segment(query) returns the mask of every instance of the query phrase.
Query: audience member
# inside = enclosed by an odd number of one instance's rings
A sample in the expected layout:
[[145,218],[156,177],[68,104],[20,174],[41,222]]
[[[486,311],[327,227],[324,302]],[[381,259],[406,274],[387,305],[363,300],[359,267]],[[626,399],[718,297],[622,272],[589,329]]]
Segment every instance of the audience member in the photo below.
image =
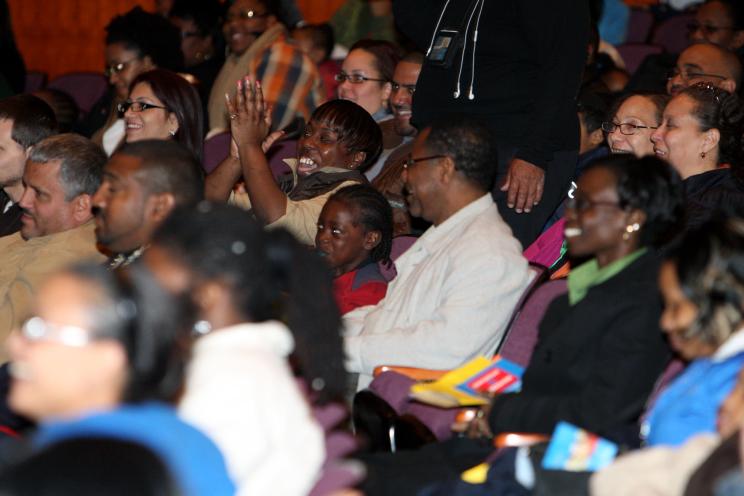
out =
[[380,263],[391,265],[390,255],[393,235],[393,219],[391,207],[383,195],[370,186],[359,184],[341,188],[328,199],[319,216],[315,244],[319,253],[329,265],[334,275],[334,295],[342,315],[358,307],[377,304],[385,295],[388,283],[380,271]]
[[[495,5],[482,0],[471,2],[435,2],[424,9],[418,0],[397,0],[392,4],[397,25],[426,56],[413,103],[413,122],[420,129],[434,119],[454,114],[464,114],[484,119],[491,129],[498,148],[498,173],[493,192],[501,215],[511,227],[516,238],[526,247],[539,235],[545,223],[562,199],[576,165],[579,138],[575,102],[586,60],[590,23],[588,3],[565,0],[510,0]],[[499,27],[479,30],[480,26]]]
[[[470,437],[488,437],[504,432],[552,433],[558,421],[564,421],[617,441],[638,434],[638,418],[657,379],[666,366],[670,353],[659,327],[661,303],[657,282],[660,260],[654,248],[667,240],[676,226],[682,203],[681,181],[678,175],[663,162],[652,157],[615,156],[599,160],[589,167],[580,178],[576,193],[566,212],[566,236],[571,257],[592,259],[570,271],[568,291],[551,302],[540,324],[538,341],[523,377],[521,392],[498,395],[486,409],[470,423]],[[482,461],[493,449],[491,442],[478,444],[479,439],[456,439],[419,450],[416,456],[373,456],[370,460],[370,495],[381,494],[399,484],[409,495],[433,480],[459,477],[461,471]]]
[[741,50],[744,45],[744,9],[738,0],[706,0],[696,12],[695,19],[689,26],[690,38],[694,43],[703,41],[716,44],[730,50],[737,51],[741,54]]
[[98,264],[77,265],[54,274],[42,284],[35,302],[33,315],[9,341],[12,363],[12,382],[9,397],[10,406],[41,424],[31,440],[35,449],[40,450],[62,441],[88,436],[110,438],[139,443],[154,451],[168,467],[184,495],[198,496],[234,494],[234,487],[227,474],[223,458],[216,446],[203,434],[180,419],[167,403],[173,401],[182,388],[185,354],[182,345],[192,321],[189,307],[167,294],[143,271],[122,273],[108,270]]
[[304,244],[313,246],[317,229],[317,219],[328,197],[340,187],[366,182],[361,172],[374,161],[381,147],[381,134],[378,126],[364,109],[354,103],[342,100],[333,100],[324,104],[314,111],[312,116],[297,144],[297,160],[289,162],[293,169],[293,177],[283,185],[278,185],[267,162],[262,144],[268,130],[265,120],[265,106],[262,98],[261,87],[247,82],[242,82],[235,102],[229,101],[229,107],[235,117],[232,121],[232,134],[239,156],[230,157],[207,177],[207,198],[224,202],[241,176],[245,182],[245,193],[232,196],[231,201],[247,209],[252,208],[253,213],[261,224],[286,227]]
[[128,265],[141,256],[155,230],[176,206],[192,206],[203,199],[204,184],[203,171],[200,165],[186,148],[175,143],[152,140],[146,140],[124,145],[110,158],[103,170],[103,181],[91,201],[96,226],[95,231],[97,241],[109,256],[109,267],[116,268]]
[[204,335],[195,342],[179,412],[184,418],[201,428],[213,438],[225,455],[230,473],[238,488],[238,494],[306,495],[315,482],[324,459],[324,438],[293,375],[290,361],[312,391],[311,398],[323,402],[340,397],[345,387],[338,313],[333,300],[330,275],[317,255],[301,246],[283,229],[265,232],[240,209],[223,205],[202,203],[195,209],[178,208],[155,234],[151,247],[144,255],[145,263],[170,291],[191,296],[197,308],[197,331]]
[[371,114],[377,123],[390,119],[389,99],[391,94],[393,74],[399,59],[398,49],[390,42],[379,40],[364,39],[354,43],[342,64],[341,70],[336,77],[338,84],[338,97],[358,104]]
[[108,155],[119,144],[125,132],[125,125],[117,111],[117,105],[128,97],[131,83],[140,73],[157,68],[167,69],[177,71],[182,69],[183,59],[180,49],[180,39],[178,30],[166,20],[158,15],[147,13],[138,6],[126,13],[115,17],[106,27],[105,49],[106,59],[106,75],[110,83],[111,87],[96,103],[80,125],[81,133],[92,138],[96,143],[102,144]]
[[707,83],[699,83],[684,90],[672,99],[665,108],[661,125],[651,136],[656,155],[666,160],[680,173],[685,183],[687,215],[686,226],[693,227],[701,225],[708,220],[712,212],[720,208],[739,209],[744,207],[744,186],[741,167],[744,163],[742,144],[742,132],[744,128],[744,107],[738,97]]
[[696,43],[687,48],[680,54],[675,67],[669,74],[667,82],[667,93],[674,96],[684,89],[695,83],[706,82],[734,94],[741,86],[742,78],[742,64],[739,58],[735,53],[716,45],[708,43]]
[[218,0],[175,0],[170,13],[170,20],[181,32],[181,50],[184,58],[185,72],[194,76],[204,111],[205,120],[207,118],[206,107],[213,84],[225,60],[224,49],[224,42],[221,31],[222,6]]
[[[392,192],[400,194],[402,165],[411,149],[411,144],[418,130],[410,124],[412,113],[412,103],[416,85],[423,61],[423,54],[416,52],[411,52],[402,58],[395,68],[391,82],[390,108],[394,117],[380,124],[383,134],[383,150],[379,159],[364,175],[371,181],[375,180],[384,170],[389,177],[383,181],[387,183],[393,182],[398,188],[393,187]],[[376,185],[384,193],[388,188]]]
[[651,140],[652,133],[661,125],[664,108],[669,100],[667,96],[659,94],[630,94],[616,101],[609,113],[611,120],[602,124],[602,128],[607,134],[607,140],[611,153],[629,153],[639,158],[654,153],[654,145]]
[[59,496],[99,496],[103,494],[110,496],[183,496],[168,470],[158,455],[144,445],[116,439],[93,437],[81,437],[55,443],[6,468],[0,475],[0,494],[7,496],[44,496],[52,494]]
[[495,167],[491,136],[486,127],[466,119],[450,119],[432,125],[417,136],[403,176],[408,193],[407,200],[411,214],[425,219],[433,224],[415,244],[396,261],[398,276],[389,284],[387,297],[376,306],[360,308],[345,315],[345,344],[348,371],[360,374],[359,388],[367,387],[375,366],[387,364],[443,369],[454,368],[481,354],[491,355],[501,339],[510,315],[529,279],[526,260],[488,192],[494,179]]
[[24,190],[22,179],[29,149],[43,139],[56,133],[57,123],[52,109],[40,99],[30,95],[18,95],[0,100],[0,189],[0,208],[0,236],[6,236],[20,230],[22,210],[18,205]]
[[693,435],[705,432],[715,432],[717,413],[722,402],[734,386],[738,374],[744,364],[744,334],[741,330],[744,319],[744,275],[742,261],[744,253],[744,222],[732,218],[727,222],[711,222],[697,230],[689,231],[669,256],[660,273],[660,284],[666,307],[660,323],[669,338],[669,343],[683,359],[691,362],[680,376],[665,389],[651,409],[644,429],[648,445],[680,445]]
[[173,139],[184,146],[201,162],[203,145],[203,117],[200,111],[201,105],[197,91],[188,81],[179,75],[168,70],[156,69],[141,74],[133,80],[128,99],[118,105],[119,114],[123,115],[126,126],[125,142],[129,143],[147,139],[158,139],[162,140]]
[[210,132],[228,129],[230,125],[229,114],[225,104],[225,95],[235,96],[236,82],[246,77],[254,80],[260,80],[265,91],[266,101],[271,108],[271,121],[275,129],[283,129],[298,116],[308,120],[312,111],[324,101],[321,79],[313,62],[297,47],[288,41],[288,34],[277,0],[237,0],[229,6],[223,27],[223,31],[229,51],[226,61],[213,85],[208,104]]
[[[85,138],[71,133],[44,138],[30,149],[23,177],[24,190],[18,204],[22,211],[20,232],[0,238],[0,251],[3,255],[0,265],[0,342],[4,342],[11,330],[17,328],[28,314],[37,286],[46,275],[75,261],[88,259],[101,261],[103,257],[96,249],[91,210],[91,197],[100,185],[105,156],[99,147]],[[4,350],[0,350],[0,357],[4,358]]]
[[295,28],[292,32],[292,37],[302,51],[316,64],[324,86],[327,101],[336,98],[338,83],[335,78],[340,70],[340,64],[331,58],[334,47],[334,37],[333,28],[328,24],[306,24]]

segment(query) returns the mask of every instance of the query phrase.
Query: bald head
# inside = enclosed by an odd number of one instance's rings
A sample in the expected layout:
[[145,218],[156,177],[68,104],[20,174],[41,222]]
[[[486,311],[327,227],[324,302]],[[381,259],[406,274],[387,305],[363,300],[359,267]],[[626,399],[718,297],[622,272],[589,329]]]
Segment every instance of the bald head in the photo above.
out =
[[697,43],[690,46],[681,53],[678,59],[676,67],[676,75],[667,81],[667,92],[674,95],[690,85],[701,82],[708,82],[731,93],[735,93],[741,84],[742,76],[742,64],[737,55],[733,52],[719,46],[708,43]]

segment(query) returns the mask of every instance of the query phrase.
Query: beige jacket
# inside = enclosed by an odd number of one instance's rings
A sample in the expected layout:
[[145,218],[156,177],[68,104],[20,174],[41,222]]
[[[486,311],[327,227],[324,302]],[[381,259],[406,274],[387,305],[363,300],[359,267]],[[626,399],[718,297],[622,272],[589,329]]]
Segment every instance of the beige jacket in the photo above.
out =
[[48,275],[74,262],[89,260],[102,263],[106,258],[97,251],[94,230],[95,224],[91,221],[78,228],[25,241],[18,233],[0,238],[0,294],[0,341],[4,344],[0,348],[0,362],[7,361],[6,339],[12,330],[18,327],[28,317],[31,310],[34,296],[39,283]]

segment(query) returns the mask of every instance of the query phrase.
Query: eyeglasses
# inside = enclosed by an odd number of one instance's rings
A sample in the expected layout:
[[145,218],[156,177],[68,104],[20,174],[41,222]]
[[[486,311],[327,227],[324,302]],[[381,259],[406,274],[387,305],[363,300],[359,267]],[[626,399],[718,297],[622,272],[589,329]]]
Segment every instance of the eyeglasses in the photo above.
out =
[[228,13],[226,17],[226,22],[229,22],[237,20],[248,20],[257,18],[266,17],[270,15],[269,13],[258,13],[252,9],[250,10],[242,10],[235,13]]
[[392,92],[397,92],[401,89],[404,89],[408,91],[409,95],[411,95],[411,96],[415,93],[416,87],[415,85],[407,85],[398,83],[394,81],[392,81]]
[[89,330],[76,326],[55,324],[48,322],[40,317],[36,316],[30,318],[22,325],[20,333],[23,338],[30,342],[51,341],[72,347],[83,347],[96,339]]
[[621,204],[617,202],[601,201],[592,201],[586,198],[574,196],[576,197],[566,199],[566,208],[582,212],[598,206],[605,206],[610,207],[621,208]]
[[106,77],[110,77],[114,74],[117,74],[122,71],[130,64],[139,59],[136,57],[126,61],[112,64],[108,66],[104,69],[104,74]]
[[141,112],[150,109],[161,109],[168,110],[168,108],[164,106],[160,106],[143,102],[127,100],[123,102],[118,104],[117,107],[118,112],[122,114],[131,109],[134,112]]
[[418,158],[415,159],[409,154],[403,164],[403,169],[407,169],[411,167],[417,163],[437,159],[446,158],[446,155],[436,155]]
[[632,135],[636,134],[639,129],[658,129],[658,126],[647,126],[637,125],[629,123],[625,123],[603,122],[601,127],[603,131],[607,133],[611,133],[618,129],[620,130],[621,134],[626,135]]
[[696,21],[693,21],[687,25],[688,30],[690,34],[691,34],[699,30],[706,36],[711,36],[719,31],[724,30],[736,30],[732,27],[716,26],[709,24],[702,24]]
[[334,78],[337,82],[342,83],[347,80],[353,84],[360,84],[366,81],[387,82],[387,80],[383,79],[375,78],[371,78],[361,75],[357,74],[353,74],[349,75],[342,72],[335,75]]
[[682,78],[683,81],[688,82],[695,79],[706,78],[715,78],[723,80],[728,78],[722,75],[705,73],[701,72],[697,72],[686,70],[681,70],[678,68],[672,68],[667,75],[667,79],[672,79],[678,76]]

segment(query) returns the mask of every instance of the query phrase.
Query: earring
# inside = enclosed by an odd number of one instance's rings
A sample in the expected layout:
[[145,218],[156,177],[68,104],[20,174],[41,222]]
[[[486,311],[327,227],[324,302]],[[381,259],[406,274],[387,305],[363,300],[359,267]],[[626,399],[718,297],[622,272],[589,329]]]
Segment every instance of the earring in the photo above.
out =
[[202,336],[207,334],[212,331],[212,326],[210,322],[206,320],[200,320],[195,322],[193,326],[193,334],[197,336]]
[[625,241],[629,240],[632,233],[639,231],[640,227],[640,224],[636,222],[637,223],[627,225],[623,234],[622,239]]
[[706,156],[706,152],[701,152],[700,155],[700,157],[704,159]]
[[176,131],[172,130],[170,130],[169,133],[171,137],[175,137],[176,133]]

